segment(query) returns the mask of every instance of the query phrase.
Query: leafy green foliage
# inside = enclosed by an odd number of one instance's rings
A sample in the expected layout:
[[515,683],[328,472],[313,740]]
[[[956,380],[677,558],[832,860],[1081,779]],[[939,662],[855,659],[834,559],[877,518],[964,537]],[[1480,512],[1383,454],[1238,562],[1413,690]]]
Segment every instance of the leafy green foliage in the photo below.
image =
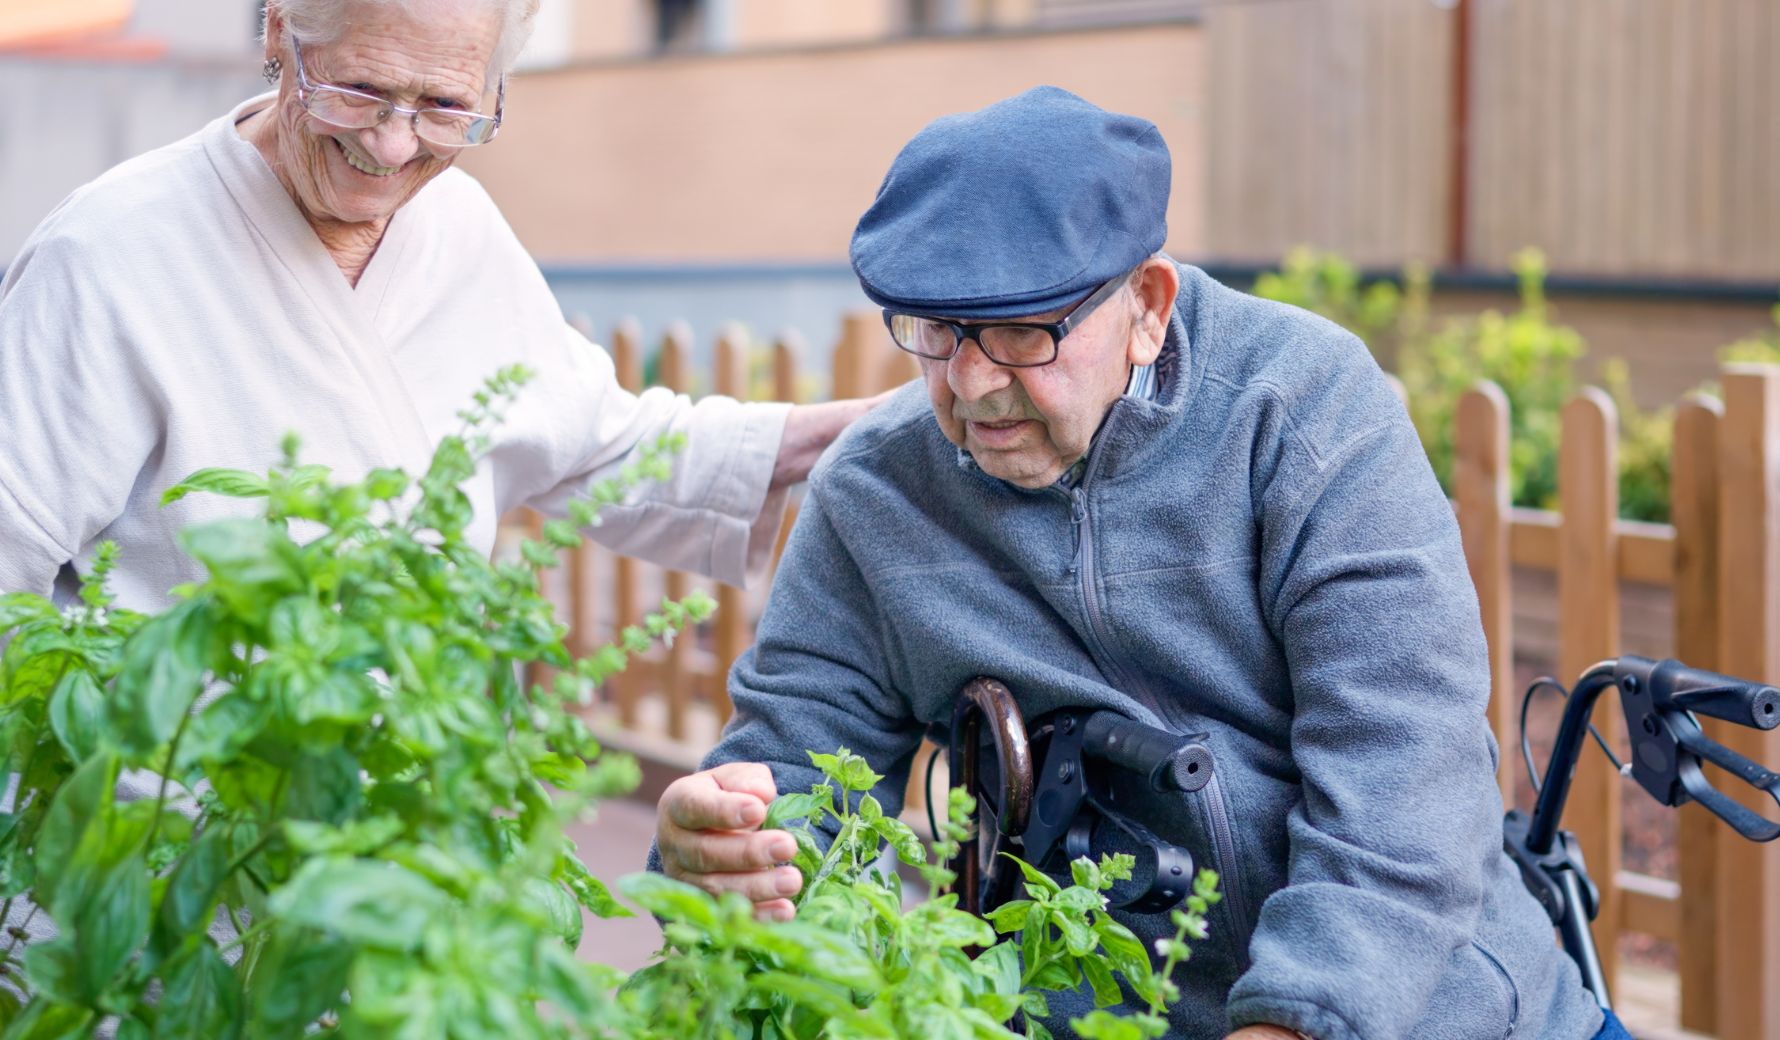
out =
[[[84,1036],[106,1019],[126,1038],[593,1036],[616,979],[610,970],[575,960],[583,907],[597,915],[628,914],[577,859],[562,823],[636,780],[633,761],[602,753],[573,709],[633,654],[707,617],[714,605],[703,594],[664,606],[609,651],[572,661],[534,568],[556,565],[556,551],[580,542],[573,524],[557,524],[524,550],[527,564],[492,563],[468,541],[469,501],[460,488],[528,374],[516,367],[491,378],[422,475],[379,469],[357,483],[336,483],[325,468],[299,463],[294,439],[267,475],[203,469],[167,492],[167,501],[202,492],[263,500],[265,518],[225,520],[186,529],[180,542],[208,573],[152,618],[115,608],[105,586],[117,553],[102,547],[76,605],[64,612],[34,594],[0,596],[0,755],[21,780],[11,813],[0,814],[0,894],[7,909],[27,895],[60,935],[24,949],[17,934],[0,939],[0,971],[25,978],[29,1002],[0,1001],[0,1037]],[[661,476],[679,441],[668,438],[573,506],[585,524],[640,482]],[[117,778],[126,768],[157,777],[153,800],[118,801]],[[519,667],[538,661],[558,670],[552,688],[522,686]]]
[[[1454,461],[1455,417],[1460,397],[1480,380],[1491,380],[1502,388],[1510,406],[1509,459],[1511,499],[1516,505],[1550,509],[1557,506],[1557,477],[1562,408],[1581,387],[1575,368],[1586,355],[1586,343],[1575,329],[1555,322],[1544,292],[1545,262],[1537,250],[1523,250],[1512,261],[1519,286],[1519,307],[1508,314],[1494,309],[1433,325],[1428,319],[1429,280],[1425,271],[1411,268],[1403,277],[1400,290],[1392,281],[1363,282],[1352,265],[1337,257],[1299,249],[1290,256],[1280,274],[1264,274],[1255,285],[1257,295],[1304,307],[1341,324],[1365,340],[1381,362],[1394,369],[1405,389],[1409,412],[1439,480],[1451,492]],[[1621,515],[1658,522],[1668,517],[1669,462],[1672,442],[1672,411],[1643,411],[1632,398],[1627,370],[1621,360],[1603,362],[1599,375],[1619,414]]]
[[[663,956],[634,978],[575,958],[584,909],[601,918],[630,914],[578,859],[562,825],[638,779],[634,761],[602,752],[574,711],[629,658],[707,619],[715,605],[702,593],[662,607],[607,648],[579,661],[569,655],[537,574],[640,482],[665,478],[677,437],[650,445],[522,548],[524,563],[491,563],[467,539],[471,503],[461,489],[528,373],[510,368],[490,379],[422,475],[379,469],[350,484],[299,460],[294,438],[269,474],[203,469],[167,493],[167,502],[197,492],[263,500],[264,518],[224,520],[187,529],[180,542],[208,574],[151,617],[116,608],[106,586],[118,554],[104,545],[70,610],[28,593],[0,597],[0,757],[20,779],[12,810],[0,816],[0,913],[26,898],[57,925],[58,937],[24,946],[22,929],[0,939],[0,968],[31,994],[23,1005],[0,988],[0,1040],[86,1037],[108,1024],[122,1040],[365,1038],[793,1037],[1010,1036],[1015,1016],[1044,1014],[1044,992],[1090,984],[1103,1006],[1121,1001],[1117,973],[1148,1010],[1125,1018],[1101,1010],[1075,1023],[1085,1037],[1158,1037],[1186,937],[1202,937],[1215,877],[1203,875],[1156,967],[1138,939],[1106,914],[1104,892],[1131,873],[1129,858],[1077,863],[1070,888],[1026,867],[1028,899],[986,921],[958,909],[951,894],[906,907],[899,876],[878,867],[886,844],[938,891],[952,881],[943,859],[957,852],[969,799],[954,791],[950,821],[932,852],[868,793],[884,778],[848,751],[810,756],[829,780],[772,805],[769,825],[792,827],[806,881],[795,923],[761,924],[738,896],[722,899],[654,874],[627,880],[630,899],[666,921]],[[119,801],[122,771],[155,778],[153,800]],[[551,665],[552,686],[524,686],[521,666]]]
[[[658,961],[631,978],[620,993],[623,1012],[634,1016],[626,1035],[649,1038],[796,1037],[800,1038],[1011,1037],[1016,1016],[1025,1016],[1026,1036],[1050,1035],[1033,1017],[1047,1014],[1046,994],[1091,985],[1100,1009],[1070,1024],[1084,1036],[1148,1038],[1166,1034],[1166,1004],[1179,996],[1168,976],[1188,954],[1185,937],[1205,938],[1205,910],[1218,899],[1215,874],[1202,871],[1186,909],[1176,913],[1177,935],[1161,944],[1159,969],[1140,940],[1107,913],[1105,892],[1132,874],[1130,856],[1076,861],[1068,888],[1019,860],[1028,898],[1008,903],[982,919],[957,908],[957,895],[945,893],[910,906],[898,873],[881,868],[885,846],[937,891],[954,881],[943,860],[957,852],[972,803],[963,790],[952,791],[945,831],[931,855],[909,828],[885,813],[870,792],[881,779],[864,760],[844,750],[809,756],[828,778],[807,793],[786,794],[773,802],[767,826],[789,827],[798,840],[797,864],[806,878],[793,923],[776,925],[755,922],[748,902],[732,893],[719,900],[694,887],[654,875],[626,879],[624,893],[665,921],[666,949]],[[1142,1012],[1124,1016],[1105,1009],[1125,1000],[1116,976],[1145,1004]],[[825,849],[816,836],[833,831]]]
[[1780,363],[1780,304],[1771,309],[1772,327],[1759,334],[1749,336],[1728,345],[1719,352],[1720,360],[1727,363]]

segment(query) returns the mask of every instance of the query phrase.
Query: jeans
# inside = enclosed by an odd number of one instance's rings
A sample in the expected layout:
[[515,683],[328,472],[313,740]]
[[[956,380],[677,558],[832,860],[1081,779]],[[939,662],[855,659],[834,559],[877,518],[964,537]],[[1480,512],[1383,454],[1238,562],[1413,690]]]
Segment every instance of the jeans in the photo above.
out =
[[1595,1035],[1594,1040],[1632,1040],[1631,1036],[1623,1025],[1610,1010],[1605,1013],[1605,1021],[1600,1031]]

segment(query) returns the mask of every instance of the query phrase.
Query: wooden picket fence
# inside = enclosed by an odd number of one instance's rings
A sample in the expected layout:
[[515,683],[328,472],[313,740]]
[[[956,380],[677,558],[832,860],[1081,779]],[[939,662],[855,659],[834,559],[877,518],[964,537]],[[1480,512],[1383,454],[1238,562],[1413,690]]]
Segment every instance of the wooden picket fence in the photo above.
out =
[[[1674,655],[1693,665],[1780,683],[1780,367],[1726,366],[1720,398],[1691,394],[1675,410],[1672,525],[1618,519],[1616,414],[1610,397],[1592,387],[1581,392],[1563,410],[1558,512],[1511,507],[1509,497],[1507,400],[1499,388],[1484,382],[1464,396],[1456,414],[1455,506],[1490,648],[1493,689],[1490,719],[1502,747],[1500,780],[1509,801],[1520,762],[1511,577],[1516,568],[1555,571],[1560,605],[1558,674],[1567,684],[1593,663],[1618,654],[1620,582],[1640,582],[1670,588],[1675,611]],[[1603,897],[1595,933],[1609,981],[1616,977],[1618,934],[1632,931],[1671,941],[1679,953],[1680,1026],[1693,1033],[1731,1040],[1780,1040],[1780,847],[1748,843],[1697,806],[1686,806],[1679,819],[1679,880],[1658,879],[1622,870],[1621,792],[1629,785],[1592,749],[1583,759],[1566,814]],[[731,712],[723,682],[730,665],[750,642],[763,591],[722,587],[710,631],[637,662],[611,684],[592,721],[607,741],[675,769],[690,769]],[[693,581],[591,547],[575,554],[559,592],[577,653],[590,651],[642,616],[655,591],[677,599]],[[891,347],[874,313],[847,317],[832,355],[833,397],[860,397],[899,384],[917,373],[912,359]],[[747,399],[751,385],[769,400],[798,400],[801,344],[794,334],[770,345],[770,378],[749,379],[755,360],[742,333],[730,331],[716,342],[710,391]],[[1762,733],[1705,720],[1710,736],[1770,768],[1780,768],[1780,731]],[[677,328],[658,345],[657,382],[678,390],[693,391],[690,334]],[[634,325],[625,324],[609,340],[623,386],[641,389],[643,349]],[[1618,702],[1608,697],[1594,717],[1609,742],[1623,740]]]

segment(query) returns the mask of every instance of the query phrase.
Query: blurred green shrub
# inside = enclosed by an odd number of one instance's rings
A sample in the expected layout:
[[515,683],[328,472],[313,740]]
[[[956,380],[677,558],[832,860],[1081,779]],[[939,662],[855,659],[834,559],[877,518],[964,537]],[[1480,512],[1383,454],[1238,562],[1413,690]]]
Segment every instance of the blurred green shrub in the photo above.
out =
[[1720,350],[1719,358],[1722,362],[1733,363],[1757,362],[1762,363],[1780,363],[1780,305],[1776,305],[1771,312],[1774,327],[1762,333],[1736,341]]
[[[1342,325],[1366,341],[1381,364],[1393,369],[1405,387],[1409,411],[1442,486],[1451,491],[1456,410],[1460,396],[1482,378],[1500,385],[1510,405],[1510,479],[1513,504],[1541,508],[1556,508],[1561,409],[1579,388],[1575,365],[1586,353],[1586,342],[1574,328],[1554,322],[1544,293],[1545,261],[1537,250],[1524,250],[1512,260],[1519,287],[1519,306],[1508,314],[1494,309],[1433,324],[1428,317],[1430,279],[1424,270],[1406,270],[1400,285],[1386,279],[1365,284],[1354,266],[1337,256],[1301,249],[1289,255],[1281,271],[1257,278],[1255,294],[1309,309]],[[1625,364],[1612,359],[1601,366],[1601,382],[1616,404],[1620,422],[1620,489],[1622,517],[1656,521],[1667,519],[1672,412],[1646,412],[1635,405]],[[1767,346],[1780,361],[1780,335]]]

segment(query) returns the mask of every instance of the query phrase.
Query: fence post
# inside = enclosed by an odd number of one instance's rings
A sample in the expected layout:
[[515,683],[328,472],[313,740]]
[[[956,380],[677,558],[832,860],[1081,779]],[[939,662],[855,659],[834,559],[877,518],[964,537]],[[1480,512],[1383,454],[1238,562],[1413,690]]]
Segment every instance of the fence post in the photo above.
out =
[[860,397],[865,384],[864,369],[869,341],[863,333],[861,312],[844,315],[840,336],[833,353],[831,369],[832,377],[831,399],[839,400]]
[[[692,699],[690,653],[696,641],[695,633],[688,631],[675,638],[667,651],[665,667],[662,673],[667,701],[667,734],[674,740],[686,740],[688,711]],[[675,322],[668,329],[661,344],[657,368],[660,384],[679,393],[689,392],[691,331],[684,322]],[[689,579],[684,572],[670,571],[664,579],[666,599],[678,602],[686,597],[690,589]]]
[[[1729,674],[1771,682],[1780,681],[1780,468],[1780,370],[1772,366],[1730,365],[1723,370],[1724,417],[1720,425],[1719,549],[1721,621],[1720,668]],[[1723,825],[1717,827],[1716,891],[1723,894],[1717,914],[1717,1025],[1719,1036],[1741,1040],[1780,1040],[1780,916],[1780,845],[1751,843]],[[1718,731],[1724,745],[1771,770],[1780,767],[1780,730],[1764,732],[1733,726]],[[1771,816],[1774,805],[1745,785],[1730,782],[1723,789],[1752,809]]]
[[[1616,410],[1610,398],[1598,388],[1586,387],[1562,409],[1558,484],[1561,512],[1559,533],[1560,675],[1569,683],[1595,663],[1618,654],[1620,622],[1618,593],[1616,524],[1618,509]],[[1566,819],[1579,838],[1583,857],[1599,887],[1600,907],[1593,929],[1604,976],[1611,988],[1616,977],[1620,894],[1616,885],[1622,857],[1621,780],[1604,757],[1587,750],[1577,769]],[[1618,746],[1623,725],[1616,710],[1595,711],[1595,723],[1610,746]]]
[[[617,382],[623,388],[634,393],[642,390],[641,328],[634,318],[624,318],[613,332],[612,353]],[[617,640],[625,629],[640,622],[640,613],[637,606],[638,564],[628,556],[619,555],[614,559],[613,608],[613,640]],[[617,703],[620,727],[633,730],[638,725],[638,700],[641,684],[634,671],[613,675],[609,681]]]
[[1457,405],[1454,468],[1454,484],[1458,519],[1467,564],[1477,595],[1487,644],[1491,678],[1490,723],[1500,748],[1498,780],[1505,806],[1514,804],[1514,772],[1512,768],[1517,720],[1514,692],[1510,546],[1509,405],[1503,390],[1493,382],[1481,381],[1463,395]]
[[[800,400],[798,367],[804,348],[802,337],[796,330],[785,330],[780,335],[773,352],[773,378],[774,396],[776,400],[795,403]],[[798,504],[794,501],[788,503],[774,549],[771,567],[776,571],[798,514]]]
[[[717,670],[714,683],[713,702],[721,721],[726,722],[734,710],[727,689],[727,677],[731,668],[750,640],[750,627],[746,599],[740,588],[722,583],[717,592],[718,608],[714,621]],[[749,370],[748,333],[732,323],[724,329],[716,345],[714,386],[717,393],[738,399],[745,399],[748,395]]]
[[[1692,666],[1718,670],[1720,632],[1718,571],[1719,501],[1718,442],[1723,408],[1714,397],[1690,393],[1676,409],[1671,464],[1671,509],[1674,537],[1675,656]],[[1680,898],[1680,932],[1678,938],[1680,998],[1679,1021],[1684,1030],[1710,1035],[1717,1031],[1716,1001],[1716,832],[1722,824],[1698,804],[1680,808],[1678,839]],[[1701,718],[1713,739],[1724,740],[1720,722]]]

